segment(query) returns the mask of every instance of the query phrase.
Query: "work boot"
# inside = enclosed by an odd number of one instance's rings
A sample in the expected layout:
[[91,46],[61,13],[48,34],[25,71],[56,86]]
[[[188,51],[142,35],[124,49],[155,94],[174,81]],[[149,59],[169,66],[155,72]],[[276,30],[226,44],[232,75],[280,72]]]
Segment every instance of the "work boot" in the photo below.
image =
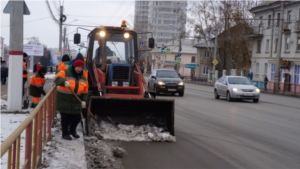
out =
[[72,140],[71,136],[69,135],[65,135],[61,137],[64,139],[67,140]]
[[80,138],[80,136],[75,132],[70,134],[75,138]]

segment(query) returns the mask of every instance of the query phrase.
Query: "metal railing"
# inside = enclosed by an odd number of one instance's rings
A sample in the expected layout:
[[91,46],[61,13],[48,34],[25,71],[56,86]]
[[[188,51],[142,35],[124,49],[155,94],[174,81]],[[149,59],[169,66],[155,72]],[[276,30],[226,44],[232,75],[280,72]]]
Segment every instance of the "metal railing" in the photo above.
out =
[[[48,140],[50,140],[51,130],[54,118],[56,115],[56,102],[55,104],[56,96],[56,88],[57,87],[53,86],[43,99],[39,103],[36,107],[22,123],[9,136],[1,145],[1,159],[5,153],[8,153],[7,162],[7,169],[15,168],[19,169],[21,164],[24,164],[20,167],[25,169],[36,168],[41,166],[42,156],[42,151]],[[25,130],[25,156],[24,160],[20,164],[21,136],[22,132]]]

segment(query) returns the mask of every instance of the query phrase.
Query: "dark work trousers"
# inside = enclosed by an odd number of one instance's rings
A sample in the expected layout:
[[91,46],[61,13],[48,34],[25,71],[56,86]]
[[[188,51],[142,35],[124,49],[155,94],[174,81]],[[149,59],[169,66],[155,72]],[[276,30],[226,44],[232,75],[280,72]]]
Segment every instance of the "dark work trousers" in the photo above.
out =
[[1,81],[2,85],[5,85],[6,83],[6,76],[2,76],[4,77],[1,77]]
[[61,116],[62,135],[62,136],[66,135],[70,135],[72,133],[76,133],[76,128],[78,124],[81,120],[81,118],[80,114],[69,114],[60,112]]
[[23,83],[22,92],[22,96],[24,96],[24,90],[25,84],[27,80],[27,78],[23,78]]

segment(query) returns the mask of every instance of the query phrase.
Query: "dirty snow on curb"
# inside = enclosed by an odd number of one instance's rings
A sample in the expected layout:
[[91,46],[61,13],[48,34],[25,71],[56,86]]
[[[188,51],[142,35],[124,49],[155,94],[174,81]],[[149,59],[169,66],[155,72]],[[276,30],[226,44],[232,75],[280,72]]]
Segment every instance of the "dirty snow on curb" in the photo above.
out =
[[105,140],[126,141],[152,141],[159,142],[163,141],[170,142],[176,142],[176,138],[168,133],[170,132],[165,132],[162,128],[154,127],[147,125],[136,126],[132,125],[124,125],[120,124],[116,126],[113,125],[102,120],[100,128],[95,124],[93,127],[94,131],[94,135]]

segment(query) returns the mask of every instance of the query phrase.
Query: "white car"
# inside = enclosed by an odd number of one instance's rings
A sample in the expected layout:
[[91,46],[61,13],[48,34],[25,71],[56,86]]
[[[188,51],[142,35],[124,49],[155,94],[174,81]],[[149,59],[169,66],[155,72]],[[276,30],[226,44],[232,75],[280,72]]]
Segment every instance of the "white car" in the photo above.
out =
[[250,80],[245,77],[241,76],[222,76],[214,85],[214,95],[215,99],[219,99],[220,96],[226,97],[227,101],[232,101],[232,99],[249,99],[253,100],[254,104],[259,102],[260,93],[260,89],[253,85]]

